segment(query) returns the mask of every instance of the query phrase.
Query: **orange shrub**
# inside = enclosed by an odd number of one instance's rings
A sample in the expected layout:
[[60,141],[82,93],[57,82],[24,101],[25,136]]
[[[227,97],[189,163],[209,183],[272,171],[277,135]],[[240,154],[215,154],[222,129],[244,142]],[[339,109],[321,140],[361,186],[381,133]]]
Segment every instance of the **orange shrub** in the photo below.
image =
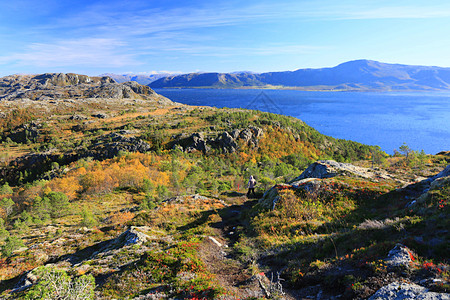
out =
[[110,218],[110,223],[115,224],[124,224],[130,221],[134,218],[135,214],[131,212],[119,212],[117,213],[113,213],[111,217]]
[[52,191],[61,192],[67,195],[70,200],[72,200],[76,198],[78,193],[82,191],[83,187],[80,184],[77,177],[73,176],[67,176],[69,177],[57,178],[54,179],[48,183],[48,186]]

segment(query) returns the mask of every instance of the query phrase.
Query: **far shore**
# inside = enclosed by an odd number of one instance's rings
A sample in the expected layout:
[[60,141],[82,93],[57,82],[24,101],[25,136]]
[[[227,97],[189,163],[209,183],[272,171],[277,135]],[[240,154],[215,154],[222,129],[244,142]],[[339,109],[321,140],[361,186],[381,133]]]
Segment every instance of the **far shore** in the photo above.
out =
[[277,90],[294,90],[301,91],[324,92],[449,92],[448,90],[444,90],[410,89],[378,89],[356,88],[342,88],[326,86],[310,86],[306,87],[292,86],[283,86],[265,85],[263,86],[241,86],[237,87],[229,86],[185,86],[169,87],[165,87],[151,88],[154,89],[219,89],[234,89],[238,90],[241,89],[245,90],[250,89]]

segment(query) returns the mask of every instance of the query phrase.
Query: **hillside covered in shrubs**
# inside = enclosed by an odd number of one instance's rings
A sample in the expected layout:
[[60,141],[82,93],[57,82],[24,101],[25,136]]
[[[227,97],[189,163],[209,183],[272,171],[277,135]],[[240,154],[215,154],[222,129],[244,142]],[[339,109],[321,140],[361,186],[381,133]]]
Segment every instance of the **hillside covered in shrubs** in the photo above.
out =
[[[0,294],[2,299],[299,299],[311,297],[326,299],[359,299],[379,295],[393,284],[404,284],[403,289],[447,299],[449,290],[448,280],[450,172],[448,152],[430,156],[401,144],[395,156],[389,156],[376,147],[325,136],[298,119],[258,111],[187,106],[176,103],[134,83],[119,85],[108,79],[72,81],[79,77],[45,74],[46,84],[40,83],[28,88],[19,86],[23,79],[15,78],[14,96],[1,95],[0,109]],[[249,175],[257,177],[257,197],[249,199],[245,196]],[[81,97],[71,91],[101,91],[104,87],[110,92],[97,94],[83,92]],[[42,92],[44,88],[62,92]],[[48,95],[32,99],[28,95]],[[70,82],[61,83],[64,78],[72,78]]]

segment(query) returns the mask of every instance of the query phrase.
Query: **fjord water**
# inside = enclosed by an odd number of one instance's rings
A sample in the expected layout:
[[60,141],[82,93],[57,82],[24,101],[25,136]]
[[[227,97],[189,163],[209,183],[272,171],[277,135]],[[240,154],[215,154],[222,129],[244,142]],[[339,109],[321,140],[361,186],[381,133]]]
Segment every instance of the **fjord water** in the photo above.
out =
[[431,154],[450,149],[450,93],[440,92],[384,92],[380,93],[370,92],[321,92],[286,90],[234,89],[154,89],[159,93],[176,102],[192,105],[237,108],[245,108],[284,114],[298,118],[322,133],[337,138],[352,140],[371,145],[378,145],[383,150],[390,154],[405,142],[414,150],[423,150],[427,153]]

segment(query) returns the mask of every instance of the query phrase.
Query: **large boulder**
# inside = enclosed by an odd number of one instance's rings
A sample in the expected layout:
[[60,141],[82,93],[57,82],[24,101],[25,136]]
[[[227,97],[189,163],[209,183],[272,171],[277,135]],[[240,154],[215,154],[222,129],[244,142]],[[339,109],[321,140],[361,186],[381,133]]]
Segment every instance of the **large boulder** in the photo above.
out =
[[210,150],[210,146],[207,144],[207,140],[205,137],[204,133],[198,132],[200,133],[195,133],[187,137],[183,134],[178,137],[178,141],[175,143],[174,147],[181,147],[180,150],[189,153],[197,151],[200,151],[204,153],[208,152]]

